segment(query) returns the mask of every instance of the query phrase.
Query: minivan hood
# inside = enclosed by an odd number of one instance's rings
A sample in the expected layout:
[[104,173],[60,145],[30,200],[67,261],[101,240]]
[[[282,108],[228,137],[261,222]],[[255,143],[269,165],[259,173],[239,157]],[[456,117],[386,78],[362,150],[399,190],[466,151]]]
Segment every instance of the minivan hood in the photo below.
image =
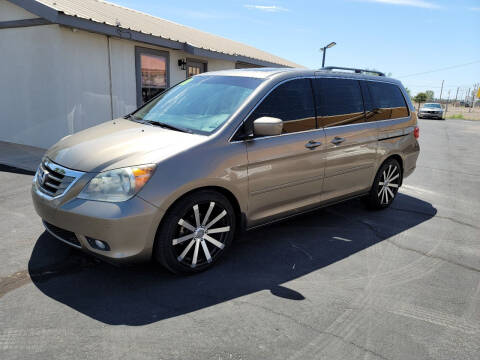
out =
[[46,152],[46,156],[52,161],[70,169],[88,172],[98,172],[111,169],[150,163],[156,163],[160,161],[194,146],[206,140],[206,136],[186,133],[167,129],[147,124],[143,124],[120,118],[87,129],[62,139]]

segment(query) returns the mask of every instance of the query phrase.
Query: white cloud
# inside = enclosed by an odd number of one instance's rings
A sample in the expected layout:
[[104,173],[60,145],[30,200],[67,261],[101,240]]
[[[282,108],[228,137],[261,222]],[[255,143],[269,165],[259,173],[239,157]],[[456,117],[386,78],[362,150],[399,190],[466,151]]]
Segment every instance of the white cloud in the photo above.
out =
[[387,4],[394,5],[409,6],[423,8],[428,8],[432,9],[436,8],[440,8],[440,6],[431,2],[426,1],[422,0],[361,0],[359,1],[367,2],[371,2]]
[[253,9],[268,12],[281,12],[290,11],[287,9],[279,6],[273,5],[250,5],[248,4],[243,6],[250,9]]
[[471,7],[470,10],[473,11],[480,11],[480,7]]

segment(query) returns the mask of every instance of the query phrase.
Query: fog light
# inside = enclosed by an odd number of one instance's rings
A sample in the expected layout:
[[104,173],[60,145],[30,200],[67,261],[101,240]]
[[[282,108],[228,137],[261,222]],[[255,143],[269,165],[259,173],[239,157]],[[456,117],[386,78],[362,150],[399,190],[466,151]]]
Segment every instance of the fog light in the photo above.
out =
[[105,251],[109,251],[110,249],[109,245],[105,242],[100,240],[91,238],[89,237],[85,237],[90,245],[92,247],[99,250]]

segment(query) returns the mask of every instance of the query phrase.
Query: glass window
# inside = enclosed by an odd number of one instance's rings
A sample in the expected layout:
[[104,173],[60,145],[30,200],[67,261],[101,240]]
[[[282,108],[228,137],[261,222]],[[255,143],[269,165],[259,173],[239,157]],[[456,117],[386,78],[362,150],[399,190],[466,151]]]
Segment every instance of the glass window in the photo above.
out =
[[429,108],[434,108],[441,109],[441,105],[436,103],[427,103],[422,105],[424,106],[422,107]]
[[319,118],[321,126],[326,127],[345,125],[364,122],[364,108],[362,94],[358,80],[327,78],[314,79],[314,86],[317,109],[317,114]]
[[368,121],[377,120],[384,120],[405,117],[409,115],[408,109],[402,93],[398,86],[388,83],[368,81],[367,85],[372,101],[374,109],[372,109],[373,115]]
[[223,124],[231,116],[262,81],[262,79],[231,76],[213,76],[204,75],[188,79],[166,91],[151,102],[143,107],[133,114],[133,119],[140,121],[145,121],[155,124],[174,127],[190,132],[210,134]]
[[167,53],[157,52],[155,50],[145,49],[137,49],[137,77],[138,105],[141,105],[149,100],[167,88]]
[[187,78],[197,75],[201,73],[205,72],[206,64],[204,63],[193,61],[187,61]]
[[251,115],[248,122],[250,127],[254,120],[264,116],[278,118],[283,121],[283,133],[290,133],[314,129],[316,128],[316,123],[311,84],[309,79],[297,79],[286,82],[280,85],[267,96]]

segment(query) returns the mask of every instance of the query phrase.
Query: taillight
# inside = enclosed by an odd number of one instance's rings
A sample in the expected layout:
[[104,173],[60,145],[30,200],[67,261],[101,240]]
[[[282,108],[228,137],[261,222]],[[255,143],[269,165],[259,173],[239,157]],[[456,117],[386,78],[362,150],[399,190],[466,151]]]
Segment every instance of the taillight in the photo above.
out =
[[419,127],[417,127],[419,126],[415,127],[414,132],[414,136],[417,140],[419,137]]

